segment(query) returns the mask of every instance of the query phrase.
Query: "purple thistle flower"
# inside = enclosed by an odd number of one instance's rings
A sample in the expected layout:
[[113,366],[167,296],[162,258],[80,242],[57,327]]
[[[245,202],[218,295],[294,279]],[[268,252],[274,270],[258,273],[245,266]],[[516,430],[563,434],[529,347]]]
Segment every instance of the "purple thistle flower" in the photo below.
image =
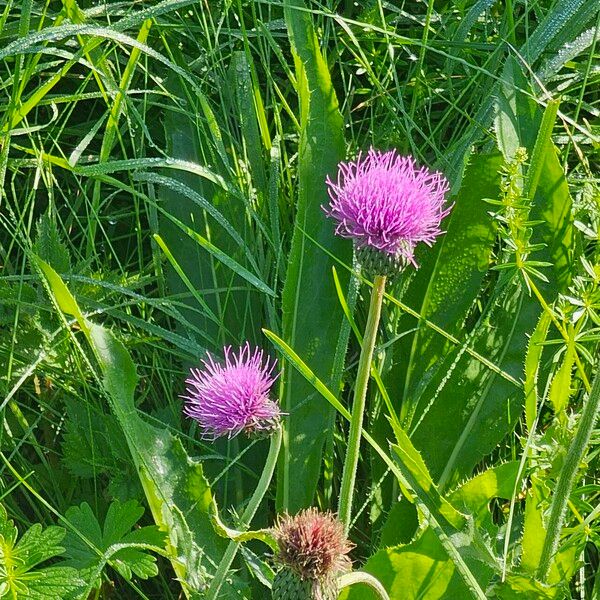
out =
[[416,265],[414,258],[414,246],[421,241],[431,246],[441,233],[440,224],[452,207],[445,204],[445,197],[450,185],[440,172],[432,172],[425,167],[417,167],[414,157],[398,155],[396,151],[381,152],[371,148],[365,158],[360,153],[355,161],[339,164],[337,182],[327,178],[328,191],[331,201],[329,207],[323,207],[327,215],[337,221],[335,234],[353,239],[357,250],[373,251],[378,255],[402,265],[409,263]]
[[203,368],[190,368],[190,375],[186,380],[186,395],[181,397],[186,400],[183,413],[199,422],[204,438],[213,439],[224,436],[232,437],[243,431],[249,434],[256,433],[269,433],[279,425],[281,413],[277,403],[269,399],[269,391],[278,374],[272,375],[278,361],[269,358],[263,359],[263,351],[257,347],[252,351],[248,342],[233,353],[230,346],[224,348],[224,364],[216,363],[210,353],[203,362]]

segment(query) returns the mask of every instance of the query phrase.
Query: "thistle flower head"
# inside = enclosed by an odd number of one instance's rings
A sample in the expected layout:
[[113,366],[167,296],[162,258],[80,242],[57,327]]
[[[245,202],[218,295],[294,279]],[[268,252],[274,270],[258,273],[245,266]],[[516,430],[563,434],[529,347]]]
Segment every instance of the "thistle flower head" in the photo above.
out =
[[293,516],[286,515],[280,516],[273,532],[278,544],[278,552],[275,559],[284,566],[294,571],[303,579],[308,579],[323,582],[333,579],[339,574],[351,570],[351,561],[348,555],[353,546],[346,536],[341,522],[330,512],[322,513],[314,508],[309,508]]
[[357,249],[376,253],[402,264],[414,263],[414,246],[420,241],[432,246],[437,236],[441,234],[440,223],[452,208],[445,204],[445,196],[449,189],[448,182],[442,174],[417,166],[414,158],[410,156],[400,156],[394,149],[384,153],[371,148],[365,157],[361,153],[354,162],[339,163],[337,182],[327,178],[328,193],[331,199],[329,206],[324,208],[327,215],[337,221],[336,234],[353,239]]
[[274,374],[276,362],[264,357],[261,348],[252,349],[247,342],[236,351],[232,351],[230,346],[224,348],[224,363],[217,363],[210,354],[202,362],[203,367],[190,369],[190,374],[186,381],[186,395],[180,396],[185,400],[184,413],[199,423],[204,437],[213,439],[224,436],[232,437],[243,431],[250,434],[269,432],[278,426],[281,414],[278,404],[269,399],[269,391],[278,374]]

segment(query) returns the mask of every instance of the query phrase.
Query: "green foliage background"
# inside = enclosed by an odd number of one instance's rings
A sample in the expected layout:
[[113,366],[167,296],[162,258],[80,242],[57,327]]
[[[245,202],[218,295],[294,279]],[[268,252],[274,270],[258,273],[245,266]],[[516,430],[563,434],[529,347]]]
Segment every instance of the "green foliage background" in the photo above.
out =
[[[287,417],[276,477],[253,522],[253,529],[271,526],[278,510],[293,512],[310,505],[336,510],[347,432],[344,410],[351,397],[370,287],[353,271],[352,244],[337,237],[320,207],[327,199],[324,181],[340,161],[370,147],[396,148],[446,173],[451,183],[454,208],[436,245],[417,254],[420,269],[404,273],[388,290],[372,374],[351,533],[355,563],[378,576],[393,598],[470,598],[475,587],[494,598],[600,598],[598,428],[583,440],[581,415],[594,397],[588,391],[598,368],[599,287],[600,8],[596,0],[369,2],[139,0],[134,2],[0,1],[0,410],[0,598],[160,598],[201,597],[227,544],[215,514],[235,528],[261,473],[269,444],[240,438],[207,444],[180,414],[184,372],[208,351],[249,340],[283,359],[278,394]],[[221,597],[266,598],[273,566],[261,541],[246,543]],[[543,568],[544,549],[576,439],[586,443],[565,497],[569,504],[551,564]],[[371,598],[369,590],[356,585],[347,597]]]

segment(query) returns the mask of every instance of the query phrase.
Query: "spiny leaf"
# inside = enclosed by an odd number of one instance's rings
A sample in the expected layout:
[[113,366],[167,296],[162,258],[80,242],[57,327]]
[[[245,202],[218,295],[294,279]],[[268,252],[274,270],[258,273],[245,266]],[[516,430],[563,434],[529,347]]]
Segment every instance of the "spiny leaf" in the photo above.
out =
[[519,472],[519,461],[511,461],[490,468],[474,477],[460,484],[456,489],[448,494],[449,501],[455,506],[464,512],[473,515],[476,526],[486,528],[490,533],[498,528],[492,522],[489,503],[493,499],[498,498],[507,499],[511,498],[514,492],[516,480]]
[[[103,386],[109,399],[111,407],[126,438],[130,453],[137,470],[156,524],[167,533],[167,553],[187,595],[194,598],[206,586],[214,564],[218,562],[224,551],[224,543],[213,530],[209,516],[209,509],[213,501],[210,487],[204,476],[201,464],[190,459],[178,439],[165,430],[151,426],[141,418],[134,403],[134,394],[138,379],[135,366],[126,348],[105,328],[87,321],[65,284],[51,267],[39,259],[35,259],[44,273],[50,295],[58,307],[65,306],[75,314],[93,349],[101,369]],[[242,585],[237,578],[232,578],[230,594],[235,595]]]
[[119,481],[121,476],[130,480],[128,487],[130,493],[137,482],[140,495],[141,491],[135,471],[132,467],[125,437],[114,415],[104,414],[99,410],[94,410],[73,399],[67,398],[65,402],[66,406],[66,416],[65,429],[62,447],[64,464],[73,475],[84,478],[92,478],[103,474],[111,478],[111,483]]
[[455,529],[460,530],[466,526],[466,520],[459,512],[440,495],[431,477],[422,457],[413,446],[405,432],[398,426],[393,427],[397,443],[391,445],[392,451],[396,454],[397,460],[404,476],[409,483],[411,488],[433,516],[437,518],[441,516],[449,522]]
[[559,367],[551,382],[548,398],[553,408],[556,415],[564,422],[566,419],[565,411],[567,407],[571,391],[572,372],[576,354],[575,343],[575,329],[573,325],[569,324],[567,328],[569,338],[567,343],[567,347]]
[[533,473],[530,479],[530,486],[527,492],[524,519],[524,524],[523,535],[521,543],[522,551],[520,566],[523,571],[533,576],[537,570],[542,551],[546,530],[544,512],[548,507],[549,490],[540,477]]
[[58,273],[70,273],[71,269],[70,254],[59,233],[56,219],[50,212],[46,212],[40,219],[37,224],[37,238],[32,250],[42,259],[51,265]]
[[506,580],[494,586],[493,590],[494,596],[500,600],[529,600],[533,598],[537,600],[556,600],[560,597],[564,597],[561,593],[558,597],[559,590],[550,586],[545,585],[525,575],[516,574],[512,574],[507,576]]
[[525,412],[527,428],[530,432],[534,425],[538,409],[538,394],[537,383],[538,375],[543,349],[543,343],[546,339],[551,321],[550,315],[546,312],[543,312],[540,317],[535,329],[530,337],[525,358],[525,379],[524,383],[525,405]]
[[[381,549],[367,561],[363,569],[374,575],[384,584],[391,598],[401,598],[405,600],[414,600],[426,598],[449,598],[464,599],[470,597],[468,588],[458,575],[455,564],[430,526],[420,530],[414,540],[409,543]],[[507,498],[512,495],[519,462],[511,462],[488,470],[474,478],[465,482],[447,496],[452,504],[473,515],[477,528],[493,527],[497,532],[497,527],[492,524],[489,506],[491,500],[495,498]],[[493,570],[483,562],[473,561],[469,563],[472,571],[484,587],[493,574]],[[375,596],[362,587],[358,586],[347,595],[348,600],[375,600]]]

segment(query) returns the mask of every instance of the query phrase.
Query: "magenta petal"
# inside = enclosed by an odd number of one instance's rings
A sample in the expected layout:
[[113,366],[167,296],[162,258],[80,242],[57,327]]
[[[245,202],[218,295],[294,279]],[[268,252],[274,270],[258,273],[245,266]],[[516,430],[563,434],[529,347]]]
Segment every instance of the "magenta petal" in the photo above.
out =
[[278,423],[281,414],[278,404],[269,399],[269,392],[278,374],[273,374],[277,362],[263,357],[263,351],[258,348],[252,350],[248,342],[236,352],[232,352],[231,347],[224,347],[224,364],[217,363],[210,354],[202,362],[203,368],[190,369],[190,374],[186,381],[186,395],[181,396],[185,400],[184,413],[198,422],[202,430],[203,436],[212,439],[224,436],[232,437],[242,431],[253,432],[270,430]]
[[384,153],[371,148],[365,158],[360,154],[354,162],[340,163],[336,182],[327,179],[328,192],[331,199],[329,206],[323,207],[327,215],[337,221],[335,234],[353,239],[358,248],[369,247],[393,256],[403,255],[408,261],[413,261],[414,246],[420,241],[431,245],[442,232],[440,228],[441,221],[451,210],[444,199],[450,187],[445,177],[440,172],[432,172],[424,167],[417,167],[414,157],[398,155],[395,149]]

